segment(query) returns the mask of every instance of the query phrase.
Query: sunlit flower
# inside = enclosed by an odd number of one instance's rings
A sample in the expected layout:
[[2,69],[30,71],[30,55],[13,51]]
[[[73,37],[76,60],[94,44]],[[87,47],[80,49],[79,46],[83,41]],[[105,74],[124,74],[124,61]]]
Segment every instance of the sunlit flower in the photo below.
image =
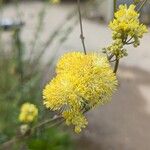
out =
[[34,121],[38,115],[38,111],[37,107],[33,104],[31,104],[27,102],[28,103],[24,103],[21,107],[19,117],[20,122],[29,123]]
[[[113,31],[112,36],[112,37],[114,41],[111,46],[109,46],[107,50],[114,54],[119,58],[120,58],[127,55],[126,51],[127,50],[123,49],[123,45],[128,44],[133,44],[134,48],[135,47],[139,46],[140,42],[140,38],[142,38],[144,33],[145,33],[148,31],[146,26],[140,23],[139,18],[139,14],[135,9],[135,5],[130,5],[128,9],[127,5],[121,5],[120,4],[119,9],[115,14],[114,18],[112,22],[110,22],[109,26],[112,31]],[[131,39],[133,40],[128,40]]]
[[109,101],[110,98],[117,85],[117,81],[115,75],[112,70],[105,56],[95,53],[91,53],[86,55],[80,52],[72,52],[64,55],[59,61],[57,65],[56,71],[57,75],[54,79],[48,83],[43,91],[44,104],[49,108],[54,111],[58,110],[62,112],[62,116],[66,119],[66,124],[74,124],[76,132],[80,132],[81,128],[85,128],[87,124],[87,121],[84,115],[84,112],[90,109],[95,106],[104,104]]
[[58,4],[62,1],[60,0],[50,0],[50,3],[54,4]]
[[143,34],[147,32],[147,29],[145,25],[141,24],[140,25],[139,18],[139,14],[135,9],[135,5],[130,5],[128,9],[127,6],[128,5],[120,5],[119,10],[115,13],[115,17],[113,21],[109,24],[109,27],[114,31],[118,33],[121,33],[122,36],[123,33],[127,35],[139,37],[141,38]]

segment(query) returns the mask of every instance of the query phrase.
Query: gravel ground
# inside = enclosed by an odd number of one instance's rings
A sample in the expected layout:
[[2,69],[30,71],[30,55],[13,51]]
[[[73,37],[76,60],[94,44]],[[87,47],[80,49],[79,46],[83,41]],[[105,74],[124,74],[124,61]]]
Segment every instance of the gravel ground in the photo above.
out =
[[[149,128],[150,122],[150,53],[149,48],[150,36],[150,32],[143,37],[141,44],[136,50],[131,46],[128,47],[129,52],[129,56],[121,61],[121,64],[118,76],[120,82],[119,89],[113,97],[112,102],[106,105],[96,109],[88,113],[87,116],[89,120],[89,125],[87,129],[81,134],[77,141],[78,146],[77,150],[83,149],[90,150],[148,150],[150,147],[150,132]],[[95,50],[97,51],[106,46],[110,43],[111,39],[111,33],[107,27],[107,26],[99,23],[84,19],[83,22],[84,26],[84,30],[86,39],[85,40],[88,50]],[[22,39],[28,43],[32,39],[35,26],[37,19],[37,15],[39,11],[42,7],[42,4],[38,2],[34,3],[22,3],[19,7],[22,13],[21,18],[26,24],[23,30],[22,35]],[[47,37],[49,32],[50,34],[64,19],[67,14],[74,9],[75,5],[58,5],[60,6],[47,7],[47,14],[45,18],[45,24],[44,29],[42,34],[41,32],[41,38],[44,42]],[[82,46],[79,37],[79,26],[77,25],[72,33],[69,37],[67,41],[57,49],[56,61],[59,56],[65,52],[72,50],[81,50]],[[15,7],[9,4],[4,10],[3,14],[7,17],[16,18]],[[56,48],[55,44],[48,48],[44,56],[44,61],[50,59],[51,55],[56,52]],[[9,40],[6,37],[5,40]]]

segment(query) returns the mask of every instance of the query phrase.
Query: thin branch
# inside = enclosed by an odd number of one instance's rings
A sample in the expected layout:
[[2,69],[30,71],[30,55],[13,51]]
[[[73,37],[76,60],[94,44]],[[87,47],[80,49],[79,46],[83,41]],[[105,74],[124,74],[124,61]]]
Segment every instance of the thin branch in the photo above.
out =
[[144,0],[140,7],[138,8],[137,12],[140,12],[142,8],[143,8],[147,1],[148,0]]
[[116,73],[118,69],[119,64],[119,60],[120,59],[116,58],[116,62],[114,67],[114,71],[113,71],[116,75]]
[[133,36],[131,37],[126,41],[124,42],[129,43],[133,38]]
[[110,60],[111,63],[116,61],[116,59],[112,60]]
[[80,36],[83,47],[84,53],[87,54],[85,45],[84,41],[85,37],[84,38],[83,30],[82,19],[80,5],[80,0],[77,0],[78,11],[79,15],[80,29],[81,33]]
[[135,41],[131,41],[133,42],[125,42],[126,45],[129,45],[135,43]]
[[109,62],[114,56],[114,54],[112,54],[109,56],[108,57]]
[[[40,123],[37,125],[31,128],[24,134],[23,135],[21,134],[14,137],[8,141],[2,144],[1,147],[3,149],[5,149],[9,147],[16,142],[26,138],[30,136],[30,135],[34,133],[35,130],[41,128],[46,125],[46,124],[54,122],[54,123],[53,125],[52,123],[50,127],[54,127],[56,125],[61,122],[62,124],[62,120],[63,121],[61,116],[57,116],[51,119],[45,120],[44,122]],[[60,122],[55,122],[53,121],[58,121],[56,120],[61,119]]]
[[11,145],[15,144],[17,141],[22,139],[23,135],[19,135],[14,137],[13,138],[8,141],[7,141],[1,145],[1,149],[4,150],[5,150],[11,147]]
[[32,130],[34,130],[42,127],[49,123],[56,121],[58,121],[56,120],[63,118],[61,116],[57,116],[51,119],[45,120],[44,122],[40,123],[32,128]]
[[51,124],[48,126],[46,126],[46,129],[55,127],[56,125],[58,127],[60,125],[64,122],[64,119],[62,117],[60,120],[53,124]]
[[118,0],[114,0],[114,15],[115,17],[115,13],[117,9],[117,3],[116,5],[117,1]]

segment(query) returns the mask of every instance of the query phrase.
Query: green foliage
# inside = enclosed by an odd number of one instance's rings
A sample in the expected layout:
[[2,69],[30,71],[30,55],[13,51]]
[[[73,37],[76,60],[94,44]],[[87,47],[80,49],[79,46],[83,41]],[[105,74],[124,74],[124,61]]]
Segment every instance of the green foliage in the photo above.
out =
[[35,135],[30,139],[27,141],[28,149],[31,150],[71,150],[73,149],[71,140],[68,134],[59,130],[55,128],[50,128],[52,129],[48,129],[44,131],[40,132],[40,134],[36,135]]
[[142,0],[134,0],[135,5],[136,4],[140,2]]
[[[5,48],[5,43],[7,46],[7,42],[2,44],[1,38],[0,41],[0,117],[0,145],[5,142],[9,140],[16,135],[20,129],[20,123],[18,119],[19,114],[20,110],[20,106],[25,102],[29,102],[34,104],[38,107],[39,111],[39,116],[37,121],[43,120],[44,118],[51,117],[51,113],[46,111],[42,104],[42,85],[41,85],[43,77],[43,72],[51,65],[53,58],[48,63],[48,67],[47,65],[40,67],[40,63],[41,53],[43,54],[45,50],[49,45],[55,39],[58,32],[55,31],[50,37],[50,38],[42,50],[43,51],[36,52],[35,58],[24,59],[25,51],[25,46],[20,37],[20,31],[15,29],[13,37],[13,45],[11,45],[11,51],[7,52]],[[47,130],[44,132],[40,132],[40,135],[31,137],[27,143],[28,145],[23,141],[22,143],[16,143],[12,149],[17,150],[22,149],[22,146],[26,148],[23,149],[33,149],[50,150],[48,149],[55,150],[71,150],[72,145],[69,136],[69,134],[58,131],[54,128],[51,130]],[[39,39],[38,38],[39,33],[35,34],[35,39],[33,39],[32,47],[32,51],[34,51],[36,44]],[[43,24],[42,22],[44,15],[39,18],[39,25],[37,28],[36,32],[40,32]],[[72,31],[73,27],[68,32],[68,29],[66,34],[68,34]],[[68,38],[64,38],[66,39],[58,44],[60,44]],[[41,13],[45,13],[43,9]],[[65,37],[67,35],[62,35]],[[72,19],[72,14],[71,17]],[[0,33],[1,34],[2,30]]]
[[[13,137],[19,132],[20,128],[20,123],[18,119],[19,114],[20,110],[20,106],[25,102],[29,102],[34,104],[38,107],[39,111],[39,115],[36,123],[48,118],[52,116],[51,112],[46,111],[42,103],[42,88],[43,74],[50,66],[54,59],[55,54],[52,55],[52,59],[48,61],[46,65],[41,67],[41,63],[42,57],[47,49],[53,42],[55,39],[58,43],[57,46],[58,50],[61,45],[67,38],[74,28],[77,23],[77,20],[73,18],[76,11],[73,10],[66,18],[59,27],[50,34],[44,44],[40,39],[42,30],[44,26],[44,19],[46,12],[46,8],[49,4],[45,3],[39,14],[38,22],[35,27],[35,33],[33,39],[28,43],[21,41],[21,33],[19,28],[15,29],[15,28],[10,32],[14,33],[12,38],[13,40],[12,45],[9,45],[11,50],[10,49],[9,53],[5,47],[8,43],[3,43],[2,38],[1,40],[2,28],[0,31],[0,117],[0,145],[5,142],[9,140]],[[16,150],[23,149],[40,149],[47,150],[45,149],[60,150],[71,150],[71,142],[68,134],[58,131],[53,128],[52,130],[48,130],[39,133],[30,138],[26,145],[25,140],[21,143],[17,142],[12,149]],[[31,41],[30,51],[31,53],[29,57],[30,58],[26,58],[26,49],[25,49]],[[18,6],[19,6],[16,0],[15,4],[16,8],[16,14],[20,17]],[[68,21],[73,21],[69,26]],[[1,9],[3,6],[1,3]],[[35,125],[35,121],[34,123],[31,125]],[[38,147],[35,146],[38,145]]]
[[[43,110],[43,106],[41,105],[42,99],[41,95],[42,91],[41,86],[42,75],[41,72],[43,71],[38,68],[33,73],[33,68],[26,60],[22,62],[23,66],[20,67],[25,68],[27,68],[22,80],[20,80],[20,72],[17,70],[18,64],[14,51],[10,53],[10,55],[6,54],[5,56],[1,50],[0,61],[0,115],[0,144],[10,139],[18,132],[20,124],[18,120],[18,117],[20,109],[21,104],[27,101],[37,105],[38,108],[40,112],[39,120],[44,117],[48,115],[49,115],[50,118],[49,112],[48,114],[44,112]],[[69,134],[62,132],[58,131],[54,128],[52,129],[48,129],[43,132],[38,131],[38,134],[32,136],[27,142],[27,149],[32,150],[71,150],[72,148],[71,140],[69,136]],[[24,145],[26,143],[19,143],[19,142],[15,144],[14,150],[18,150],[22,144]]]
[[20,83],[20,80],[19,75],[16,69],[17,67],[17,63],[14,58],[12,53],[12,55],[10,56],[4,56],[0,57],[0,105],[0,117],[1,115],[0,119],[0,143],[2,138],[3,139],[5,138],[1,137],[2,135],[10,138],[16,131],[15,126],[19,124],[18,121],[19,106],[25,101],[31,101],[31,102],[36,104],[40,104],[41,100],[41,99],[40,78],[41,80],[40,74],[28,76],[25,76],[23,83]]

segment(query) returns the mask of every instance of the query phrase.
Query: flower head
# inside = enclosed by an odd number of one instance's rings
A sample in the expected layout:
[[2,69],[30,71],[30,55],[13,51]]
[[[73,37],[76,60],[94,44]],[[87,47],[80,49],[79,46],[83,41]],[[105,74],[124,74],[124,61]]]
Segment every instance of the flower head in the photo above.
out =
[[140,42],[140,38],[142,38],[144,33],[145,33],[148,31],[145,25],[141,24],[139,20],[139,14],[135,9],[135,5],[131,4],[128,8],[127,5],[121,5],[119,6],[119,10],[116,12],[113,20],[109,25],[110,29],[113,31],[112,36],[113,40],[114,40],[112,44],[107,48],[108,52],[109,52],[115,55],[119,58],[120,58],[127,55],[126,49],[125,49],[122,47],[126,44],[133,44],[134,48],[135,47],[139,46]]
[[50,3],[54,4],[58,4],[62,1],[60,0],[50,0]]
[[19,120],[22,122],[26,123],[33,122],[38,115],[38,111],[37,107],[33,104],[26,102],[28,103],[24,103],[21,107],[19,116]]
[[58,110],[62,112],[62,116],[65,118],[68,125],[73,124],[76,132],[80,132],[81,128],[85,128],[87,124],[87,121],[84,115],[84,112],[98,105],[101,105],[109,101],[110,97],[115,89],[116,89],[117,83],[116,77],[111,68],[105,56],[95,53],[84,55],[84,53],[78,52],[72,52],[64,55],[59,61],[56,68],[57,76],[53,80],[48,83],[43,91],[44,104],[49,108],[54,111]]
[[147,32],[147,29],[145,25],[141,24],[140,25],[139,18],[139,14],[135,9],[135,4],[134,6],[133,4],[128,7],[130,8],[127,8],[127,5],[120,5],[119,10],[115,13],[115,17],[113,21],[111,23],[110,21],[109,27],[114,31],[118,33],[125,34],[132,36],[136,36],[140,38],[144,35],[143,34]]

